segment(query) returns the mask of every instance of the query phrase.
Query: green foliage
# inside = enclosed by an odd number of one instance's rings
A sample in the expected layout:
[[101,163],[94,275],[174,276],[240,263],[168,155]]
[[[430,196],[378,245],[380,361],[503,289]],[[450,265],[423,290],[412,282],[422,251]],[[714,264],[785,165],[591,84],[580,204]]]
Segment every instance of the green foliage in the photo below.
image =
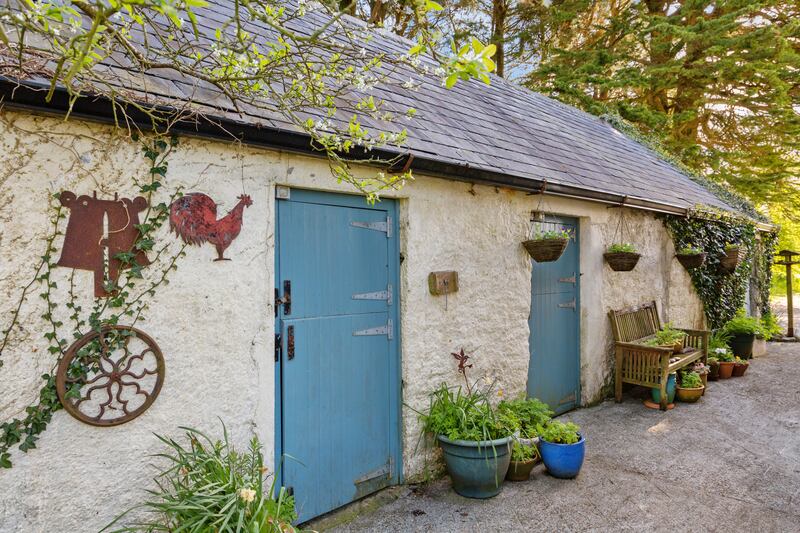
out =
[[[40,376],[43,382],[35,401],[25,409],[25,415],[5,421],[0,425],[0,468],[12,468],[10,451],[15,445],[23,453],[35,448],[41,433],[45,431],[53,416],[62,406],[57,396],[54,371],[71,342],[91,331],[99,332],[103,327],[125,321],[132,326],[144,318],[143,313],[158,288],[167,283],[169,274],[177,268],[177,260],[184,255],[184,244],[174,255],[167,251],[167,244],[155,250],[156,260],[149,268],[160,270],[153,280],[143,281],[141,274],[142,265],[136,263],[134,249],[151,248],[154,237],[167,220],[169,213],[168,202],[155,203],[153,195],[162,185],[168,166],[168,157],[178,145],[177,137],[158,137],[142,141],[142,151],[149,167],[146,178],[134,178],[133,183],[149,203],[138,229],[140,233],[131,251],[120,254],[125,267],[116,283],[105,288],[115,293],[110,297],[95,299],[91,309],[85,310],[78,303],[73,284],[74,271],[70,276],[67,302],[56,301],[54,291],[58,288],[51,272],[56,266],[54,240],[64,234],[61,227],[66,216],[56,193],[50,199],[50,231],[44,239],[45,251],[37,265],[32,279],[20,292],[18,302],[8,324],[0,333],[0,357],[15,333],[19,333],[18,321],[29,291],[37,285],[40,289],[39,298],[44,301],[46,311],[41,316],[40,330],[48,346],[47,350],[55,359],[49,371]],[[93,353],[86,353],[70,371],[70,378],[83,377],[96,361],[98,353],[96,349]],[[169,198],[170,203],[181,191],[176,191]],[[68,316],[68,322],[61,321],[58,316]],[[75,393],[79,388],[79,382],[72,386]]]
[[770,312],[763,315],[761,321],[761,331],[760,336],[767,339],[771,339],[782,336],[783,330],[772,312]]
[[609,246],[607,251],[610,253],[636,253],[637,251],[635,247],[632,243],[614,243]]
[[547,404],[535,398],[521,398],[508,401],[505,400],[500,402],[497,407],[498,413],[505,417],[518,427],[522,436],[528,438],[536,437],[538,428],[543,426],[550,420],[554,413]]
[[532,240],[562,239],[570,239],[570,233],[566,230],[562,229],[560,230],[537,231],[532,235]]
[[144,503],[122,514],[102,531],[110,529],[131,511],[144,509],[147,519],[113,530],[117,532],[142,531],[154,532],[159,531],[168,532],[185,531],[231,533],[282,533],[295,531],[291,523],[297,516],[294,510],[294,498],[277,486],[276,478],[267,474],[259,441],[254,436],[246,452],[237,452],[223,426],[224,439],[214,441],[204,434],[194,429],[186,428],[186,444],[163,436],[157,436],[167,447],[169,451],[155,455],[167,463],[154,478],[157,489],[149,491],[150,496]]
[[734,363],[737,365],[749,365],[749,362],[746,360],[739,358],[741,357],[736,356],[734,359]]
[[579,426],[571,422],[564,423],[557,420],[552,420],[539,431],[540,438],[550,443],[565,444],[572,444],[576,443],[580,440],[579,431]]
[[[664,214],[662,220],[672,236],[676,249],[688,246],[699,246],[707,252],[707,257],[703,266],[688,271],[693,285],[704,306],[704,311],[711,329],[719,328],[735,316],[736,312],[744,305],[754,258],[756,251],[755,227],[752,222],[722,214],[707,213],[702,217],[678,217]],[[730,243],[739,243],[747,252],[745,258],[733,273],[726,274],[719,271],[720,260],[725,254],[725,246]],[[770,294],[767,287],[765,295]]]
[[703,253],[702,248],[693,246],[685,246],[679,249],[677,253],[681,255],[698,255]]
[[702,381],[700,375],[696,372],[691,371],[687,372],[683,372],[681,375],[681,388],[698,388],[702,387]]
[[452,440],[482,441],[493,440],[510,436],[518,428],[513,425],[515,420],[499,416],[489,402],[488,391],[479,391],[473,390],[464,394],[461,386],[455,387],[449,387],[444,383],[430,395],[430,405],[426,413],[420,414],[424,432],[434,435],[442,435]]
[[645,344],[652,346],[662,346],[673,345],[681,341],[686,337],[686,333],[673,327],[671,323],[665,323],[662,327],[655,335],[652,339],[648,340]]
[[720,184],[728,184],[760,205],[787,205],[793,211],[797,211],[798,136],[800,117],[797,113],[797,66],[800,62],[799,3],[789,0],[656,1],[611,3],[565,0],[530,8],[531,16],[521,34],[534,36],[536,62],[525,84],[595,114],[615,114],[634,124],[639,131],[658,137],[674,156],[694,171],[695,176],[707,176]]
[[733,318],[726,323],[723,328],[724,332],[732,336],[739,335],[759,335],[763,332],[760,320],[746,315],[743,309],[740,309]]
[[530,444],[522,444],[518,442],[515,442],[511,452],[511,460],[517,462],[526,462],[535,459],[540,455],[535,445]]

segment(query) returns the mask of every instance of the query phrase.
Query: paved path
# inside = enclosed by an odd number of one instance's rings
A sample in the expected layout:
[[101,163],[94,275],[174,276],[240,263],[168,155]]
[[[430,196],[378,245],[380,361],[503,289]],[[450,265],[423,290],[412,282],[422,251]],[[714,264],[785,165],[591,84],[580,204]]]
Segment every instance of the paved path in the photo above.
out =
[[564,416],[580,424],[587,438],[587,459],[577,480],[558,480],[547,475],[542,466],[536,468],[533,480],[521,483],[505,483],[502,494],[488,501],[470,500],[454,494],[446,477],[425,487],[395,489],[400,497],[376,510],[364,513],[335,531],[412,532],[579,531],[712,531],[781,532],[800,531],[800,344],[770,344],[769,355],[755,360],[744,377],[710,383],[706,396],[697,404],[678,404],[674,410],[664,413],[643,408],[641,401],[628,395],[622,404],[607,402],[595,408],[579,410]]

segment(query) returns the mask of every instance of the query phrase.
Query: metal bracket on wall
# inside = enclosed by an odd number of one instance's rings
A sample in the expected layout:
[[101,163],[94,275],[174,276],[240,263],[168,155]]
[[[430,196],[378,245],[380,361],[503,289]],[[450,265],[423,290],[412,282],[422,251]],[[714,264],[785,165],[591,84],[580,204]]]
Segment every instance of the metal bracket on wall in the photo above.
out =
[[386,335],[389,340],[393,339],[393,323],[392,319],[389,319],[386,325],[372,328],[368,328],[363,330],[354,331],[352,336],[369,336]]

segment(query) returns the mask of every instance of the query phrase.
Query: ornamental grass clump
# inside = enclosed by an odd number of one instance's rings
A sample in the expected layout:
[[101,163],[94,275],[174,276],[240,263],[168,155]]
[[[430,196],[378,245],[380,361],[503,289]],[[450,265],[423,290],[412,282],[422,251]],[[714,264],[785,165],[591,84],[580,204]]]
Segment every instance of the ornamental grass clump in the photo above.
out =
[[[144,531],[151,532],[283,533],[296,531],[291,524],[297,517],[294,508],[294,499],[282,488],[277,486],[275,477],[267,474],[259,441],[254,436],[245,452],[238,452],[230,441],[223,425],[224,440],[214,441],[196,429],[184,428],[188,442],[184,444],[167,437],[157,436],[168,448],[167,452],[154,455],[167,463],[154,479],[157,488],[149,491],[149,499],[119,516],[102,531],[120,532]],[[124,527],[110,529],[131,512],[143,510],[147,518]]]

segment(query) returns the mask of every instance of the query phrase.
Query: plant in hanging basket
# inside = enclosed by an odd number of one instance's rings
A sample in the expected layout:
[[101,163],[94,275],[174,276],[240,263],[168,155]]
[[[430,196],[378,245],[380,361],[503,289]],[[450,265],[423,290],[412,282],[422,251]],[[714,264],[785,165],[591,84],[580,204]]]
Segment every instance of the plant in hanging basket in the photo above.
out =
[[609,247],[607,251],[603,256],[613,271],[632,271],[642,254],[637,253],[635,246],[630,243],[614,243]]
[[687,246],[682,248],[677,252],[676,257],[681,264],[687,269],[700,268],[705,262],[707,254],[700,248],[691,246]]
[[569,232],[563,229],[550,231],[538,232],[533,235],[532,238],[523,242],[524,247],[532,258],[537,262],[552,262],[558,260],[567,248],[569,242],[570,236]]
[[719,270],[723,273],[729,274],[734,272],[739,265],[744,259],[746,253],[744,248],[737,244],[728,243],[725,247],[724,253],[720,259]]

